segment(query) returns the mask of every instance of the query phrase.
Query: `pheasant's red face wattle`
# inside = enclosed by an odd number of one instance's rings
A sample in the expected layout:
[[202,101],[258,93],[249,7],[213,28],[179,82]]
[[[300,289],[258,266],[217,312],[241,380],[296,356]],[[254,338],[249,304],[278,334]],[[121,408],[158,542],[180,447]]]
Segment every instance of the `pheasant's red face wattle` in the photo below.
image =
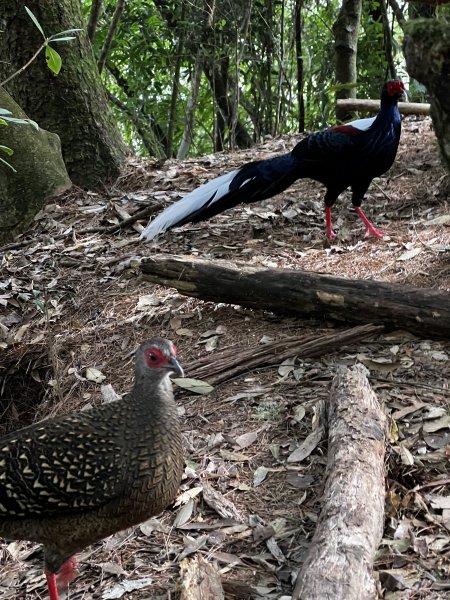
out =
[[394,80],[389,82],[388,82],[386,86],[388,94],[391,96],[400,95],[404,93],[405,91],[404,83],[398,80]]
[[153,368],[157,368],[168,363],[168,360],[162,351],[155,347],[147,348],[144,352],[145,357],[146,361],[148,367]]

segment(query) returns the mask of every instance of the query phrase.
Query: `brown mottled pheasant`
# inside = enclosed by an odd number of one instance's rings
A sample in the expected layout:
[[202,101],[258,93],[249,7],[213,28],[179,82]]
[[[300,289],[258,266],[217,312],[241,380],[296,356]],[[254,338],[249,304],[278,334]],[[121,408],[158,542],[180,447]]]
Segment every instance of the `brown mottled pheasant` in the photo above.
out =
[[172,371],[182,376],[183,371],[176,358],[176,351],[173,343],[161,338],[154,338],[138,347],[135,362],[135,378],[133,390],[120,400],[84,411],[48,420],[14,432],[0,439],[0,537],[35,541],[44,544],[45,570],[50,600],[58,600],[58,590],[65,588],[75,575],[75,554],[85,547],[114,533],[139,523],[162,510],[174,499],[181,479],[183,464],[180,428],[169,375]]

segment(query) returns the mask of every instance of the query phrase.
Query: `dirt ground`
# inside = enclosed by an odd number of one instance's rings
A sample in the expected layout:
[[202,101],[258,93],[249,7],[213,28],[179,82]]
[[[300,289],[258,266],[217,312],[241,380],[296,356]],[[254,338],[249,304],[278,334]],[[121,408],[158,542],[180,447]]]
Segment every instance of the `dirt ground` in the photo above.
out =
[[[50,203],[23,237],[3,248],[0,286],[0,393],[2,434],[43,418],[101,403],[101,384],[110,384],[119,395],[131,388],[133,351],[140,342],[156,334],[173,339],[188,377],[191,363],[204,356],[215,358],[226,348],[235,348],[236,354],[288,336],[320,336],[346,328],[332,323],[280,317],[275,314],[183,297],[174,290],[149,284],[140,276],[140,258],[162,253],[241,261],[257,266],[294,268],[346,277],[402,283],[450,291],[449,181],[441,167],[430,119],[406,119],[396,163],[387,175],[373,182],[363,207],[370,219],[386,233],[384,239],[364,238],[364,227],[350,206],[349,196],[341,197],[332,212],[338,236],[333,244],[325,243],[322,186],[309,180],[299,181],[280,196],[255,205],[240,206],[206,222],[171,231],[152,243],[141,243],[133,227],[112,231],[124,216],[151,204],[164,207],[205,181],[247,162],[290,150],[296,139],[272,139],[254,149],[184,161],[148,162],[132,160],[121,178],[101,194],[74,189]],[[218,569],[228,598],[288,598],[318,521],[327,455],[326,438],[302,462],[287,463],[287,458],[310,434],[317,401],[327,400],[336,367],[361,362],[369,369],[371,385],[389,415],[390,429],[387,452],[385,532],[374,564],[381,597],[391,600],[450,598],[450,495],[449,491],[450,421],[450,342],[422,339],[402,330],[376,335],[315,358],[297,359],[279,367],[257,370],[217,385],[209,394],[194,394],[175,388],[182,421],[186,468],[177,502],[160,516],[88,548],[80,556],[79,574],[70,587],[70,600],[123,598],[174,600],[179,597],[180,561],[200,554]],[[0,598],[47,598],[40,547],[32,543],[15,541],[1,544]],[[207,485],[229,502],[229,516],[205,496]],[[269,539],[254,535],[261,528],[273,527]]]

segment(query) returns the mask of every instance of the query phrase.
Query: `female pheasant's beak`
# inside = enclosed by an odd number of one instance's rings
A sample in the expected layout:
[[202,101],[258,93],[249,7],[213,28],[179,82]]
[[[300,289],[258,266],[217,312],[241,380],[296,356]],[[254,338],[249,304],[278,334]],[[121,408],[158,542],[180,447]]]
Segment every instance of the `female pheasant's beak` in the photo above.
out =
[[183,369],[181,365],[175,357],[171,357],[169,362],[168,364],[168,368],[172,369],[179,377],[184,377],[184,373]]

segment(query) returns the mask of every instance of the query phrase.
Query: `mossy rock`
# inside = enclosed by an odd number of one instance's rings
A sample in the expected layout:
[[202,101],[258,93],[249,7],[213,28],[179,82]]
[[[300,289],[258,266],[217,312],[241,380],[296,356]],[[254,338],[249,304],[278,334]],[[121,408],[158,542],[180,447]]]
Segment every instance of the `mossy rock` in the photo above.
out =
[[[0,212],[1,216],[0,231],[0,244],[4,244],[12,240],[19,234],[25,231],[37,213],[49,199],[72,186],[64,164],[58,135],[27,124],[9,123],[0,127],[0,144],[11,148],[14,153],[11,157],[2,152],[2,158],[15,168],[15,172],[3,163],[0,163]],[[15,118],[28,118],[25,114],[4,89],[0,87],[0,107],[9,110]]]

